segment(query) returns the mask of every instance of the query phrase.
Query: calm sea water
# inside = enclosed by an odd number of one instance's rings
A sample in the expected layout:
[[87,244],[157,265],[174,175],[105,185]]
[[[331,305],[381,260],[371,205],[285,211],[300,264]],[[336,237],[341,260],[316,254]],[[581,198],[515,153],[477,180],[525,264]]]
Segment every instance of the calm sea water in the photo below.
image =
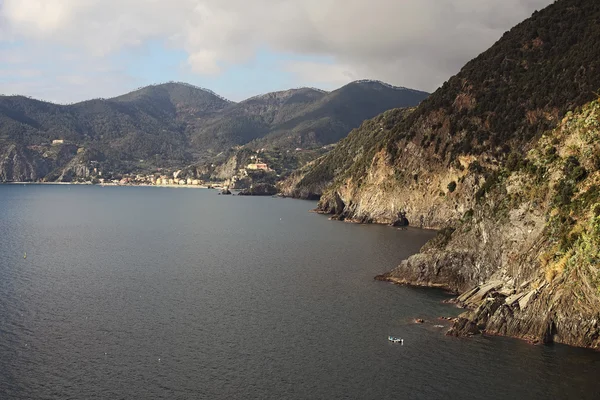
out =
[[[0,399],[453,399],[597,398],[600,388],[600,353],[560,346],[538,347],[514,340],[497,338],[456,339],[447,337],[431,323],[419,326],[410,322],[416,317],[432,320],[441,315],[456,315],[461,311],[440,302],[448,296],[438,291],[405,288],[374,281],[372,276],[392,268],[401,259],[417,251],[433,233],[415,230],[401,231],[386,227],[343,224],[308,212],[315,203],[285,199],[224,197],[211,190],[58,186],[0,186]],[[388,334],[405,338],[404,346],[389,344]]]

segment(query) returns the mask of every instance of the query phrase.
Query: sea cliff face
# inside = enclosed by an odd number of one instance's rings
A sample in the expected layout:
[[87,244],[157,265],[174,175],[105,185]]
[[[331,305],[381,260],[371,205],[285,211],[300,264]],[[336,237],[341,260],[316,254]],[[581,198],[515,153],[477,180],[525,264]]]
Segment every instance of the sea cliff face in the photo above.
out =
[[[375,154],[365,174],[358,179],[352,176],[339,180],[325,191],[318,206],[320,212],[334,215],[336,219],[383,224],[394,224],[404,214],[411,225],[426,228],[442,228],[460,218],[473,205],[472,194],[477,189],[480,177],[469,175],[464,171],[453,167],[443,168],[438,161],[429,162],[433,155],[408,142],[406,147],[399,158],[392,156],[386,149],[382,149]],[[463,179],[461,190],[451,193],[448,184]],[[400,170],[396,167],[397,163],[403,166]],[[436,169],[426,169],[436,165]]]
[[90,162],[90,151],[77,146],[68,144],[37,146],[27,146],[13,143],[6,146],[4,151],[0,153],[0,182],[27,182],[50,181],[68,182],[76,178],[87,178],[90,174]]
[[336,200],[331,188],[334,183],[347,175],[362,173],[364,168],[371,163],[379,144],[384,141],[385,137],[394,126],[407,118],[416,109],[412,108],[399,108],[387,111],[373,119],[364,121],[359,128],[352,130],[347,137],[340,141],[333,150],[296,171],[288,178],[277,185],[280,193],[286,196],[307,199],[318,199],[326,193],[331,195],[329,200]]
[[46,175],[49,170],[48,164],[41,158],[36,156],[36,154],[21,146],[13,144],[5,148],[4,152],[0,153],[0,182],[5,181],[34,181]]
[[402,115],[388,113],[366,122],[296,183],[296,192],[308,184],[327,183],[317,209],[337,219],[359,222],[394,224],[405,216],[413,226],[440,229],[439,236],[415,255],[378,279],[404,284],[446,288],[461,295],[457,301],[469,309],[455,325],[450,334],[467,335],[482,332],[595,348],[600,347],[600,253],[600,191],[599,104],[594,93],[600,86],[600,52],[596,22],[600,14],[600,3],[590,0],[559,0],[506,33],[496,44],[468,64],[412,112]]
[[460,294],[458,302],[469,309],[454,326],[450,333],[460,335],[478,332],[518,337],[541,342],[557,342],[578,346],[598,348],[600,343],[600,169],[598,148],[600,141],[600,102],[594,101],[575,114],[568,115],[558,128],[544,136],[528,154],[509,168],[500,168],[495,171],[493,180],[471,210],[454,223],[454,227],[440,231],[436,239],[427,244],[420,253],[402,262],[397,268],[377,278],[403,284],[445,288]]

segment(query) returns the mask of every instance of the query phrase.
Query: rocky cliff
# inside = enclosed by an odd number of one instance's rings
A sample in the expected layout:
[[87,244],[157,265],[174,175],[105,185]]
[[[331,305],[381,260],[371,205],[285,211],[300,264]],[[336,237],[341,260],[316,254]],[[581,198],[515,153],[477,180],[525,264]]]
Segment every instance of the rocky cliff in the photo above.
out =
[[261,183],[250,186],[251,187],[244,189],[237,194],[240,196],[272,196],[277,194],[277,190],[275,186],[270,184]]
[[290,194],[307,192],[311,188],[325,187],[319,208],[323,212],[336,214],[345,219],[391,223],[402,209],[413,224],[436,228],[444,227],[459,219],[473,204],[476,192],[485,184],[486,176],[471,174],[469,170],[492,169],[507,162],[512,153],[522,153],[531,148],[542,133],[553,128],[567,112],[592,100],[595,92],[600,86],[600,34],[596,22],[600,17],[600,3],[592,0],[559,0],[509,31],[492,47],[473,60],[411,113],[388,112],[364,123],[313,168],[303,173],[301,179],[285,188]]
[[307,199],[318,199],[328,190],[335,180],[346,174],[360,174],[373,158],[378,145],[384,140],[388,131],[403,121],[413,112],[415,108],[400,108],[390,110],[372,119],[363,122],[360,127],[351,131],[345,139],[341,140],[333,150],[293,173],[289,178],[279,184],[279,191],[286,196]]
[[[553,341],[587,347],[598,347],[599,290],[596,225],[598,196],[596,155],[597,91],[600,86],[600,32],[596,27],[600,16],[600,3],[592,0],[559,0],[506,33],[494,46],[469,63],[409,115],[389,121],[384,114],[364,124],[363,137],[375,138],[364,146],[357,145],[359,137],[349,136],[344,147],[340,146],[304,176],[316,176],[315,171],[325,171],[309,184],[326,184],[318,209],[337,218],[359,222],[394,223],[405,214],[412,225],[441,229],[438,237],[393,271],[378,278],[400,283],[445,288],[461,294],[460,301],[470,309],[451,331],[456,335],[483,332],[521,337],[546,342]],[[293,190],[300,191],[307,185],[299,180]]]
[[48,145],[38,145],[24,146],[16,143],[12,143],[4,146],[4,150],[0,152],[0,182],[23,182],[54,181],[69,182],[77,178],[89,178],[91,166],[104,156],[102,154],[70,144]]
[[474,207],[451,229],[442,230],[436,239],[424,247],[420,253],[404,261],[394,270],[378,278],[395,282],[426,286],[440,286],[463,294],[457,300],[471,310],[464,314],[450,333],[463,334],[479,332],[513,336],[544,342],[554,341],[573,345],[598,348],[600,342],[600,101],[593,101],[578,111],[567,116],[557,129],[544,135],[526,157],[496,170],[493,179]]
[[34,181],[47,174],[49,170],[48,163],[34,154],[26,148],[14,144],[10,144],[0,151],[0,182],[5,181]]

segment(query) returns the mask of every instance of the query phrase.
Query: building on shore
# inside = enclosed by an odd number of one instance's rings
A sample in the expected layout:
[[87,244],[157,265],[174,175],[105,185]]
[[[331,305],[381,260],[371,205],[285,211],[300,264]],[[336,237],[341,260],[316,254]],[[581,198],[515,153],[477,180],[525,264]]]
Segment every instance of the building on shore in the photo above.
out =
[[246,168],[248,170],[259,170],[268,171],[270,170],[267,164],[263,163],[254,163],[252,164],[248,164]]

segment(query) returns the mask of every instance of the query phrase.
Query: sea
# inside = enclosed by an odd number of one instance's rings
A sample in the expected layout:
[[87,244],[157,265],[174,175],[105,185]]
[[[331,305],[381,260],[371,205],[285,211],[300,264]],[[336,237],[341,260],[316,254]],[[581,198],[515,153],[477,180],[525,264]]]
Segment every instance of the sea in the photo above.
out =
[[[0,185],[0,399],[533,399],[597,399],[600,392],[600,353],[560,345],[536,346],[514,339],[494,337],[456,338],[443,335],[450,325],[439,317],[455,317],[462,311],[442,302],[451,295],[438,290],[401,287],[372,279],[418,251],[436,232],[336,222],[309,211],[317,204],[293,199],[223,196],[210,189],[190,189],[61,185]],[[388,342],[388,335],[404,339],[403,345]],[[425,319],[423,324],[414,323],[415,318]]]

